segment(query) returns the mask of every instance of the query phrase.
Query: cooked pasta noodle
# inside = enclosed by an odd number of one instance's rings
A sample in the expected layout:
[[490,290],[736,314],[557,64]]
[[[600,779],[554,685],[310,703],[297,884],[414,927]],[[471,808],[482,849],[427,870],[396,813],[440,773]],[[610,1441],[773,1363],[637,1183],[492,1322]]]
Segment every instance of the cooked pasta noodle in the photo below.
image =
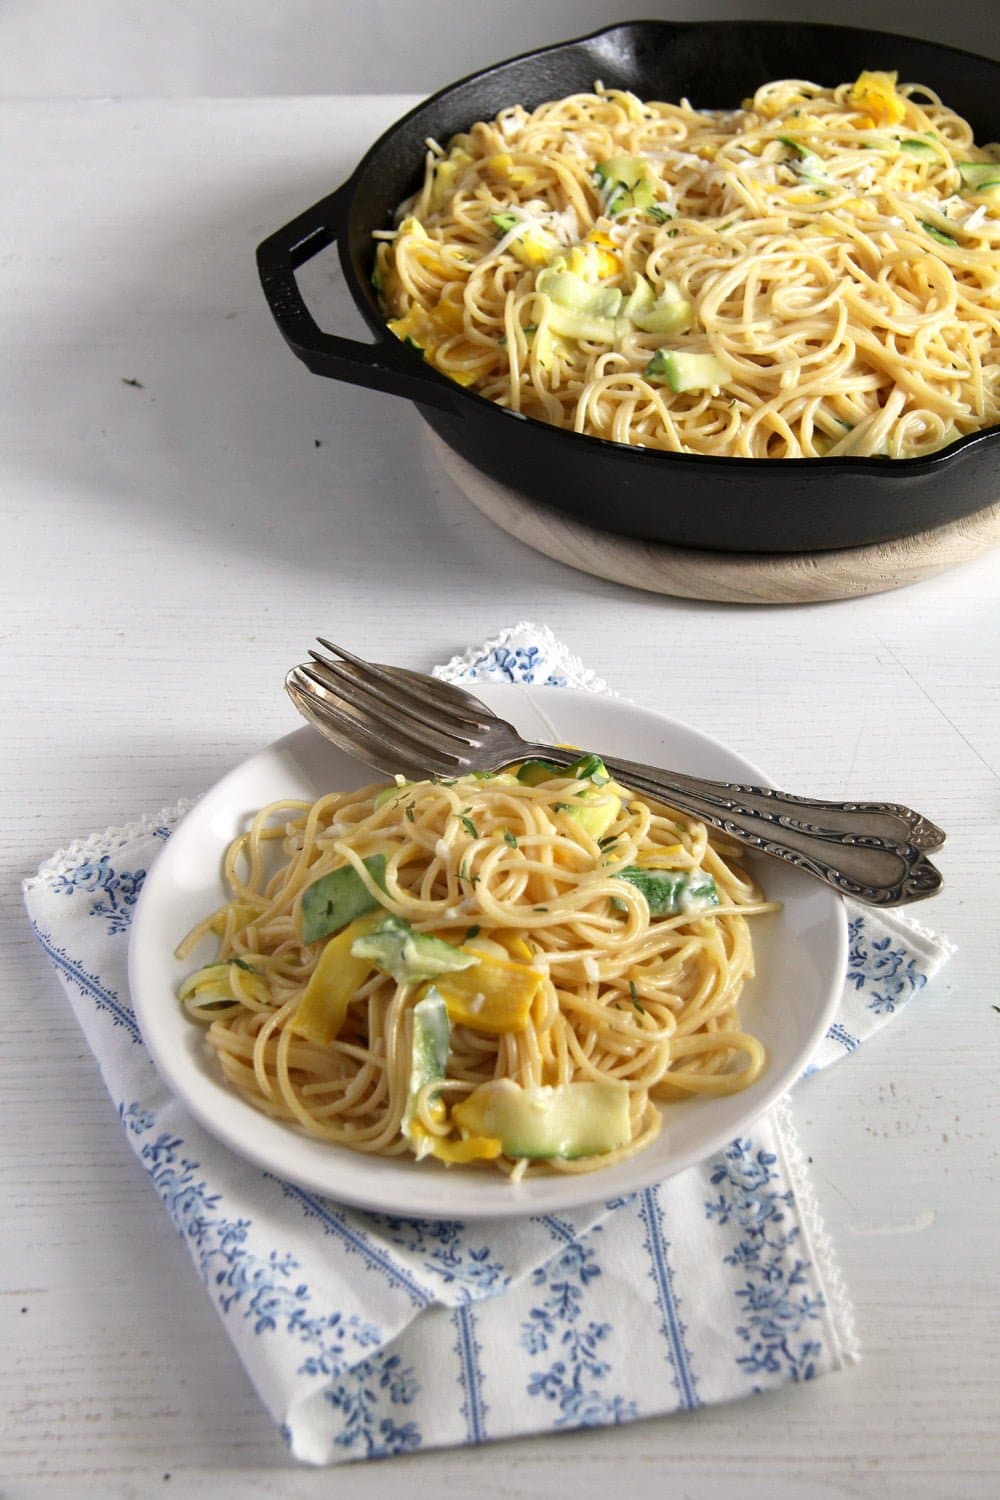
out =
[[[185,980],[179,993],[231,1085],[258,1109],[324,1140],[364,1152],[489,1163],[516,1176],[530,1170],[586,1171],[622,1159],[650,1143],[661,1129],[659,1102],[733,1093],[751,1084],[765,1065],[764,1048],[741,1024],[738,999],[754,964],[747,918],[772,910],[726,844],[709,839],[705,826],[631,795],[609,780],[600,760],[590,756],[573,768],[479,778],[375,786],[264,808],[227,850],[224,869],[230,899],[189,934],[177,953],[187,958],[206,937],[217,940],[217,956]],[[309,942],[315,921],[332,922],[332,932]],[[427,1065],[436,1038],[437,1065]]]
[[921,456],[1000,420],[1000,146],[976,146],[969,124],[921,84],[896,85],[896,74],[868,73],[832,89],[795,79],[767,83],[735,111],[700,110],[687,103],[643,102],[630,93],[601,87],[526,110],[516,104],[441,146],[429,141],[423,186],[398,212],[396,229],[378,233],[374,279],[393,332],[417,346],[437,369],[504,407],[564,428],[649,449],[738,457]]

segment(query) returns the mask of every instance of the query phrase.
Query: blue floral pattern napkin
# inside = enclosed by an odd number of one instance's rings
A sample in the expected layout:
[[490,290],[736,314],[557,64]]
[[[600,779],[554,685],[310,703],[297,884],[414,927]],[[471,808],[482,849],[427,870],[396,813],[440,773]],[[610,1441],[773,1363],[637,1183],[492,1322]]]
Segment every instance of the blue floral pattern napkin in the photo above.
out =
[[[129,921],[146,873],[185,808],[174,809],[61,850],[24,884],[28,915],[92,1049],[131,1145],[184,1242],[216,1312],[272,1417],[296,1458],[320,1464],[635,1420],[736,1398],[835,1370],[857,1354],[851,1311],[783,1103],[715,1158],[652,1189],[571,1213],[482,1223],[415,1221],[345,1209],[237,1159],[196,1124],[162,1084],[145,1050],[128,997],[126,966]],[[948,955],[949,945],[902,920],[851,910],[850,962],[841,1009],[809,1071],[854,1050],[929,981]],[[609,690],[542,627],[521,623],[437,670],[449,680],[530,682]]]

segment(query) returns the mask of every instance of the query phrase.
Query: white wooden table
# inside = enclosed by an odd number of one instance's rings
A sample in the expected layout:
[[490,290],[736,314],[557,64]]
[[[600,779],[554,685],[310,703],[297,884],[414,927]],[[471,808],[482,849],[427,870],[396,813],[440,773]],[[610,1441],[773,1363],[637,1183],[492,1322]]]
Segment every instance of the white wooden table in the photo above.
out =
[[[433,463],[412,407],[309,376],[284,348],[262,301],[252,259],[255,243],[344,178],[370,141],[412,100],[385,99],[12,103],[2,106],[4,607],[1,611],[4,923],[0,1189],[5,1207],[0,1491],[6,1497],[195,1495],[376,1496],[394,1485],[434,1494],[725,1497],[974,1497],[999,1493],[996,1095],[1000,950],[997,937],[998,571],[995,553],[912,589],[847,603],[789,609],[708,606],[637,593],[573,571],[528,550],[480,517]],[[878,1040],[800,1090],[795,1114],[855,1306],[866,1358],[853,1370],[750,1403],[626,1428],[316,1472],[295,1469],[255,1397],[120,1129],[93,1062],[23,915],[17,885],[50,851],[85,833],[197,794],[236,761],[297,723],[281,679],[318,630],[376,656],[426,668],[522,617],[545,622],[618,691],[727,739],[789,787],[832,796],[889,796],[923,809],[948,829],[945,893],[918,914],[960,944],[942,979]],[[360,329],[331,257],[310,281],[343,332]]]

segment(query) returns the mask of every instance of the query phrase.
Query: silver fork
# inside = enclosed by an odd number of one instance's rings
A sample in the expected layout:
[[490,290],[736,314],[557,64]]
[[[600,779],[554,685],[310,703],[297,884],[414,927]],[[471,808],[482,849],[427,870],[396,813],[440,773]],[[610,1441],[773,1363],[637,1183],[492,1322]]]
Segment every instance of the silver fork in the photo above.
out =
[[[750,848],[785,861],[865,904],[887,907],[924,899],[941,889],[942,876],[925,855],[945,843],[945,832],[917,812],[896,803],[827,801],[789,794],[766,787],[713,781],[602,754],[607,770],[626,787],[695,817]],[[571,765],[580,752],[524,740],[514,727],[472,695],[452,684],[405,669],[371,664],[329,641],[318,638],[328,654],[310,649],[311,661],[294,667],[286,676],[286,689],[298,709],[323,735],[374,768],[411,779],[460,776],[474,771],[496,772],[524,759],[543,758],[558,765]]]

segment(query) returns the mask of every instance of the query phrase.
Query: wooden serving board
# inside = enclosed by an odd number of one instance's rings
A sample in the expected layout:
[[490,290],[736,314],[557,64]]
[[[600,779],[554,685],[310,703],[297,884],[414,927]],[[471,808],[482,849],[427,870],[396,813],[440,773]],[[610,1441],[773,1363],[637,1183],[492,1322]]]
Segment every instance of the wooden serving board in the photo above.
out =
[[797,553],[724,553],[632,539],[605,532],[522,497],[476,469],[425,428],[437,462],[475,507],[508,534],[547,556],[579,570],[635,588],[673,596],[732,603],[795,604],[859,597],[904,587],[971,560],[1000,543],[1000,503],[953,522],[900,539],[851,549]]

